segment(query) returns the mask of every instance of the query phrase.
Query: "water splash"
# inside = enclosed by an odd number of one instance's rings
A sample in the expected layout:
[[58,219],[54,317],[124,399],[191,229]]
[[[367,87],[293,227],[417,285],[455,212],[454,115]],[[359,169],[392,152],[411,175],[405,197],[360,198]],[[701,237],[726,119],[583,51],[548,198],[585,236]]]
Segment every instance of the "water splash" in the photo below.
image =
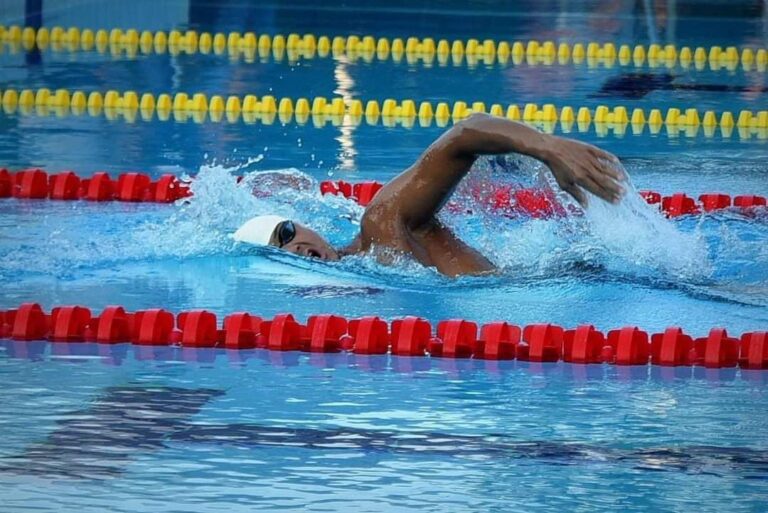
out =
[[[392,265],[382,266],[372,256],[360,255],[333,264],[314,262],[273,250],[236,244],[229,235],[251,216],[273,213],[296,219],[329,236],[332,244],[344,245],[356,235],[364,209],[340,197],[321,196],[315,179],[294,169],[250,172],[238,183],[233,175],[237,169],[220,165],[202,166],[192,184],[193,198],[174,207],[112,203],[106,205],[53,203],[38,207],[47,217],[22,222],[18,234],[8,230],[9,237],[0,247],[0,274],[6,277],[29,272],[70,278],[127,261],[192,258],[213,255],[255,255],[319,274],[363,276],[367,282],[400,288],[447,287],[484,287],[541,280],[617,280],[653,286],[699,287],[713,288],[716,282],[739,283],[741,276],[726,259],[738,256],[751,263],[750,280],[757,290],[764,290],[768,257],[762,245],[749,239],[760,226],[739,217],[738,227],[725,227],[720,219],[712,216],[671,222],[643,202],[629,182],[627,197],[618,205],[609,205],[593,197],[589,208],[580,215],[549,219],[508,218],[490,211],[483,211],[465,191],[480,184],[505,182],[520,187],[539,186],[557,190],[544,166],[530,158],[510,157],[481,160],[454,197],[463,210],[473,210],[474,216],[446,211],[439,215],[463,238],[489,256],[503,271],[495,278],[448,279],[402,255],[393,259]],[[570,197],[559,195],[568,208],[577,208]]]
[[[628,177],[625,186],[627,193],[619,204],[611,205],[590,194],[588,208],[581,209],[572,198],[560,190],[544,165],[533,159],[517,157],[497,157],[479,162],[467,183],[459,192],[463,208],[481,213],[473,219],[458,215],[448,217],[465,238],[476,240],[499,266],[510,271],[524,271],[544,275],[556,273],[560,270],[576,267],[604,267],[608,271],[627,275],[654,276],[692,281],[702,281],[710,277],[713,271],[704,237],[696,231],[686,234],[654,208],[646,204],[636,191],[625,169],[620,169]],[[518,187],[541,187],[550,190],[564,207],[577,215],[554,219],[504,219],[477,204],[466,191],[483,184],[502,181]]]
[[302,222],[324,233],[338,233],[337,227],[349,224],[348,219],[359,219],[363,210],[353,203],[336,198],[325,199],[320,196],[318,183],[312,178],[294,169],[275,170],[266,172],[247,173],[239,183],[232,174],[233,169],[218,165],[202,166],[191,185],[193,196],[182,204],[169,218],[159,223],[149,224],[136,234],[137,247],[154,247],[156,256],[196,256],[223,252],[237,253],[253,249],[233,242],[231,235],[241,224],[254,216],[265,214],[276,214]]
[[588,225],[588,237],[606,251],[620,266],[624,266],[625,272],[640,274],[648,270],[659,273],[664,276],[683,279],[687,281],[701,281],[711,277],[713,270],[704,238],[698,230],[688,233],[682,232],[677,225],[666,219],[656,208],[649,205],[642,199],[632,183],[627,172],[621,168],[628,178],[625,184],[626,195],[618,205],[612,205],[590,195],[590,205],[585,211],[584,220]]

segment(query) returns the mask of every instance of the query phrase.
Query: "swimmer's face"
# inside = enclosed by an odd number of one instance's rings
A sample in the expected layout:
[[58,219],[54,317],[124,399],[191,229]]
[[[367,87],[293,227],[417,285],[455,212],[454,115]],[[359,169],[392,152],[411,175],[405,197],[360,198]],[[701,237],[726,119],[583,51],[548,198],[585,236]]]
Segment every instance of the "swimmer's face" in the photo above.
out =
[[270,245],[300,256],[312,258],[317,258],[326,261],[335,261],[339,260],[339,255],[329,243],[321,236],[313,230],[296,222],[290,221],[284,221],[277,226],[274,231],[270,240]]

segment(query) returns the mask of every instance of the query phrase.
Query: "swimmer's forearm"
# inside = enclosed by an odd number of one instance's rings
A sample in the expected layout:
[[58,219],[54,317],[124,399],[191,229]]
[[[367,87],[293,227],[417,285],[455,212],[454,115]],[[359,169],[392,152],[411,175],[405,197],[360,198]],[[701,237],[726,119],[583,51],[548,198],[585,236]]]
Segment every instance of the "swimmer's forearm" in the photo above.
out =
[[482,114],[475,114],[458,125],[456,129],[455,150],[461,154],[471,156],[502,154],[513,152],[533,157],[546,163],[552,154],[552,150],[557,138],[541,132],[524,124],[503,118]]
[[625,191],[624,187],[619,183],[626,178],[618,167],[619,161],[615,156],[594,146],[568,139],[545,134],[523,124],[501,118],[484,115],[474,115],[465,121],[455,137],[453,146],[457,152],[457,158],[470,156],[475,159],[478,155],[516,152],[533,157],[545,163],[551,170],[559,186],[583,205],[588,202],[583,188],[604,200],[614,203],[618,202]]
[[410,229],[417,229],[429,225],[434,216],[449,198],[456,186],[469,171],[479,155],[514,153],[526,154],[543,162],[551,169],[561,188],[583,203],[587,201],[580,186],[609,201],[617,201],[623,191],[614,181],[620,177],[611,167],[601,164],[598,160],[616,161],[615,157],[592,146],[542,133],[528,126],[505,119],[481,114],[476,114],[453,127],[431,145],[413,166],[388,183],[379,193],[369,208],[379,212],[380,217],[399,217]]

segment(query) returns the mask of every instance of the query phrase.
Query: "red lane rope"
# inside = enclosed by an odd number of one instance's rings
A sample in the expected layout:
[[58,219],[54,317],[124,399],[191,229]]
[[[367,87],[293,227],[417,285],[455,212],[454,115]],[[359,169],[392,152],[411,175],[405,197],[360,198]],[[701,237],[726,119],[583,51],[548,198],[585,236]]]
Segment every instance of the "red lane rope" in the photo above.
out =
[[[189,183],[182,182],[174,174],[164,174],[154,182],[148,174],[136,172],[121,173],[114,181],[106,172],[98,172],[88,178],[80,177],[71,170],[51,175],[38,168],[10,172],[6,169],[0,169],[0,198],[107,201],[171,203],[190,196]],[[502,184],[486,184],[471,192],[473,198],[486,208],[507,216],[525,216],[537,218],[561,217],[568,214],[551,192],[539,189],[516,188]],[[717,193],[701,194],[697,200],[682,193],[664,196],[654,191],[639,191],[647,203],[658,206],[668,217],[697,214],[731,208],[745,212],[759,208],[766,209],[767,202],[766,197],[755,195],[741,195],[733,197],[727,194]],[[351,183],[340,181],[322,181],[319,188],[322,194],[340,195],[364,206],[368,205],[384,185],[374,181]],[[449,203],[448,208],[459,213],[463,208],[455,203]]]
[[434,331],[431,323],[423,318],[410,316],[388,322],[374,315],[352,320],[336,315],[316,315],[309,317],[306,325],[300,324],[292,314],[280,314],[269,320],[244,312],[233,313],[225,317],[220,327],[214,313],[204,310],[185,311],[176,315],[164,309],[149,309],[130,313],[120,306],[108,306],[96,317],[88,308],[81,306],[58,306],[48,314],[37,303],[25,303],[14,310],[0,311],[0,337],[23,341],[44,340],[55,342],[96,342],[106,344],[129,342],[136,345],[198,347],[219,347],[234,350],[260,348],[276,351],[300,351],[322,353],[349,352],[357,354],[387,354],[416,357],[467,358],[540,362],[605,363],[621,365],[700,366],[709,368],[740,367],[744,369],[768,369],[768,331],[745,332],[739,338],[731,337],[724,328],[713,328],[706,337],[694,339],[679,327],[669,327],[664,332],[651,334],[633,325],[602,333],[590,324],[568,329],[552,324],[534,324],[521,327],[501,321],[481,325],[462,319],[441,320]]
[[83,178],[70,171],[49,175],[41,169],[33,168],[12,173],[6,169],[0,169],[0,198],[12,197],[26,199],[76,200],[101,201],[152,202],[169,203],[190,195],[189,187],[172,174],[164,174],[156,181],[152,181],[148,174],[133,172],[120,174],[117,180],[113,180],[106,172],[98,172],[89,178]]

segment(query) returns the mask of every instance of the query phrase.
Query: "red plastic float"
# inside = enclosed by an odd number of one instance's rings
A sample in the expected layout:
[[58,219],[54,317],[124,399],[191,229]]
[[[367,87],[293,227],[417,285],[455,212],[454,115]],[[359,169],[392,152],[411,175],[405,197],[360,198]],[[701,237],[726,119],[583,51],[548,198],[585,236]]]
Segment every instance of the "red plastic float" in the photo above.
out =
[[116,189],[116,198],[122,201],[133,202],[138,202],[145,201],[148,196],[151,180],[147,174],[133,172],[121,174],[118,179]]
[[260,330],[262,319],[245,312],[239,312],[227,316],[224,321],[224,346],[228,349],[251,349],[256,347],[256,338]]
[[13,322],[12,315],[15,315],[15,311],[0,311],[0,338],[5,338],[9,336],[11,331],[11,327]]
[[189,188],[182,185],[175,175],[169,174],[163,174],[160,178],[153,186],[154,190],[154,196],[152,199],[157,202],[166,203],[171,203],[181,198],[188,197],[190,194]]
[[11,334],[15,318],[16,310],[10,310],[6,311],[0,311],[0,337],[5,338],[9,338]]
[[307,325],[307,329],[309,336],[308,340],[304,348],[306,351],[322,353],[337,352],[341,351],[341,337],[347,333],[347,320],[343,317],[332,315],[318,315],[309,317]]
[[566,215],[566,211],[560,204],[551,192],[535,189],[518,189],[513,192],[511,207],[514,212],[519,215],[525,215],[539,219],[545,219],[553,217],[561,217]]
[[392,354],[403,356],[424,356],[431,337],[432,328],[429,322],[421,318],[409,316],[403,319],[393,321],[391,325],[392,336],[391,341],[391,350]]
[[476,358],[491,360],[510,360],[516,358],[516,350],[521,338],[521,331],[520,327],[503,322],[494,322],[484,325],[481,329],[480,338],[477,343],[477,351],[475,355]]
[[168,345],[171,341],[171,336],[174,325],[174,317],[172,313],[162,309],[148,309],[150,310],[137,311],[132,318],[132,343],[142,345]]
[[429,344],[429,351],[431,355],[449,358],[469,358],[476,352],[477,342],[477,324],[473,322],[457,319],[438,322],[437,330],[437,340],[433,339]]
[[734,205],[738,207],[744,208],[748,208],[762,206],[766,206],[766,198],[761,196],[749,195],[745,195],[741,196],[734,197]]
[[81,179],[71,171],[67,171],[54,175],[50,175],[49,182],[50,199],[59,200],[74,200],[80,198],[80,193]]
[[296,322],[292,314],[279,314],[271,321],[266,321],[261,323],[261,331],[265,338],[265,348],[278,351],[294,351],[302,349],[302,326]]
[[604,356],[607,360],[619,365],[644,365],[648,364],[650,353],[650,349],[647,332],[643,331],[636,327],[625,327],[618,330],[609,331],[607,339],[610,350],[606,351]]
[[353,184],[343,181],[338,181],[337,185],[338,189],[338,192],[347,198],[351,198],[353,195]]
[[320,190],[322,194],[341,195],[346,198],[352,198],[353,194],[353,185],[343,180],[337,181],[322,181],[320,184]]
[[662,197],[660,193],[653,191],[647,190],[639,191],[640,196],[649,204],[657,204],[661,203]]
[[731,206],[731,197],[726,194],[720,194],[712,193],[710,194],[704,194],[699,197],[699,201],[704,211],[710,212],[727,208]]
[[33,199],[42,199],[48,197],[48,176],[42,169],[29,169],[20,171],[15,174],[15,191],[14,196],[18,198]]
[[670,217],[675,217],[679,216],[699,213],[699,209],[693,199],[682,193],[678,193],[671,196],[662,197],[662,210]]
[[517,348],[517,358],[521,360],[537,362],[555,362],[561,359],[563,348],[563,341],[564,331],[562,327],[550,324],[532,324],[524,327],[522,334],[523,343],[519,344]]
[[707,337],[695,339],[694,344],[697,364],[709,368],[735,367],[738,363],[740,344],[738,339],[729,337],[726,330],[722,328],[713,328]]
[[11,332],[11,338],[17,340],[39,340],[47,337],[49,330],[49,320],[38,303],[23,303],[15,312]]
[[84,199],[91,201],[108,201],[113,199],[115,194],[115,183],[106,172],[96,172],[89,180],[86,188],[85,189]]
[[357,354],[384,354],[388,352],[389,348],[389,340],[387,323],[379,318],[380,317],[366,317],[359,320],[354,320],[349,323],[349,336],[350,340],[348,342],[349,350]]
[[352,191],[352,196],[360,205],[365,207],[370,204],[374,197],[383,187],[383,185],[377,182],[368,181],[370,182],[363,182],[354,184]]
[[13,194],[13,188],[14,182],[13,177],[9,171],[4,168],[0,168],[0,198],[10,198]]
[[739,360],[740,366],[747,369],[764,369],[768,368],[768,332],[753,332],[742,335],[741,340],[741,352]]
[[49,339],[53,341],[70,342],[81,342],[86,340],[86,331],[91,322],[91,311],[87,308],[80,306],[62,306],[53,308],[51,314],[51,333]]
[[601,363],[604,359],[604,349],[606,345],[605,336],[592,325],[583,325],[573,330],[566,330],[563,335],[563,360],[567,362],[588,364],[593,363]]
[[[329,194],[338,195],[340,192],[337,183],[332,181],[320,181],[320,192],[324,195]],[[238,178],[238,182],[240,181]],[[240,178],[242,177],[237,177]]]
[[219,335],[217,331],[217,322],[216,315],[211,312],[204,310],[195,310],[197,311],[183,312],[177,315],[177,326],[181,332],[180,341],[182,346],[197,347],[215,347],[219,340]]
[[91,328],[95,333],[95,341],[102,343],[115,343],[131,341],[131,330],[130,323],[132,319],[127,314],[123,307],[119,306],[107,306],[95,321],[96,325],[95,329]]
[[694,343],[692,338],[684,333],[682,329],[678,327],[671,327],[666,329],[663,334],[655,334],[651,336],[651,362],[656,365],[668,366],[691,365],[696,356],[694,351]]

